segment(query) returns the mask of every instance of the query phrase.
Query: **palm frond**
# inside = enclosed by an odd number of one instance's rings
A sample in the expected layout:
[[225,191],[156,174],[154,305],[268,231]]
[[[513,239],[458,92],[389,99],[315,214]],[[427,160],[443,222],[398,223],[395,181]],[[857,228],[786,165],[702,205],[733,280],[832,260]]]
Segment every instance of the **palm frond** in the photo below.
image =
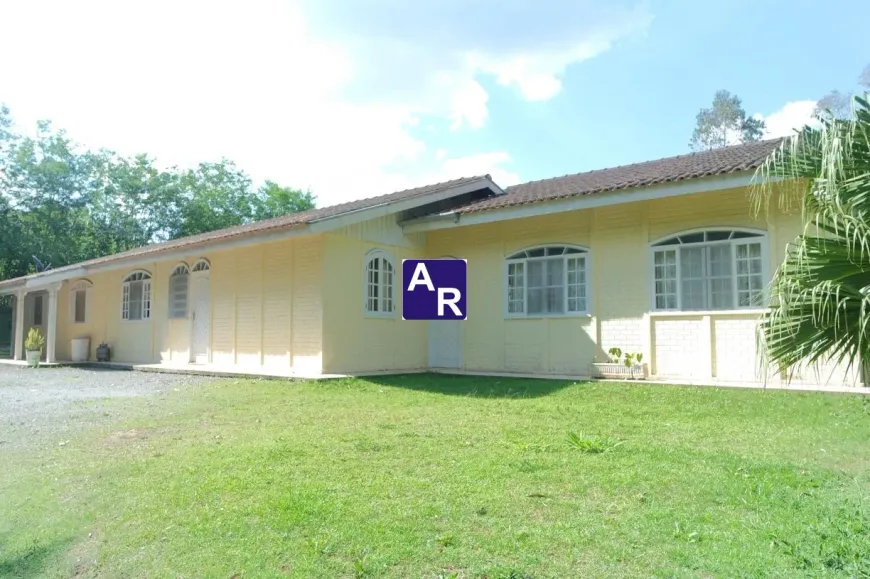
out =
[[774,198],[781,209],[789,211],[796,205],[800,208],[803,231],[789,247],[771,285],[772,306],[760,325],[764,360],[784,370],[804,363],[833,362],[863,368],[870,360],[870,104],[865,98],[856,98],[853,119],[822,118],[818,127],[806,127],[782,143],[756,172],[751,193],[755,212],[768,211]]

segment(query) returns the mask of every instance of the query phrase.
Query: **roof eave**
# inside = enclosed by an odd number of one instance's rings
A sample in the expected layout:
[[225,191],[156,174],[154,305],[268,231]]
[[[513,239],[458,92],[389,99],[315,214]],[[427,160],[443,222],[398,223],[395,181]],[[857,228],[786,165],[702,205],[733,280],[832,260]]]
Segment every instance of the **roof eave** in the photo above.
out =
[[236,234],[231,237],[208,239],[192,243],[126,256],[111,256],[96,263],[83,262],[69,266],[60,271],[49,271],[0,282],[0,294],[14,293],[22,289],[35,289],[66,280],[80,277],[93,272],[137,267],[159,260],[181,259],[199,251],[221,251],[241,246],[282,240],[288,238],[322,233],[364,221],[404,211],[408,209],[488,187],[495,194],[504,193],[488,176],[418,196],[387,202],[330,216],[263,230],[257,230]]
[[405,222],[401,225],[406,233],[412,233],[522,218],[649,200],[749,186],[752,181],[754,170],[748,170],[739,172],[700,178],[687,179],[659,184],[592,194],[584,194],[568,197],[535,201],[513,205],[475,210],[470,212],[460,209],[442,214],[427,216]]

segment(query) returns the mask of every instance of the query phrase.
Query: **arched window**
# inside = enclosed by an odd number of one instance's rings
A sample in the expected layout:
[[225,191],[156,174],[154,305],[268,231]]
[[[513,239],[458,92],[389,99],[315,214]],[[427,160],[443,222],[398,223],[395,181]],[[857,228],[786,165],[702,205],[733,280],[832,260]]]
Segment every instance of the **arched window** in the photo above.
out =
[[122,305],[122,319],[134,321],[150,319],[151,303],[150,304],[151,290],[151,274],[145,271],[136,271],[124,278],[123,282]]
[[697,311],[702,310],[726,310],[759,307],[764,305],[764,287],[768,279],[767,268],[768,259],[766,237],[763,232],[747,230],[727,229],[711,229],[683,233],[652,243],[653,309],[658,310]]
[[395,270],[391,256],[382,250],[372,250],[365,257],[365,296],[364,307],[366,315],[375,316],[392,316],[395,310],[394,298]]
[[189,268],[186,264],[182,263],[175,267],[169,279],[169,318],[173,319],[186,318],[188,313]]
[[584,248],[575,246],[552,245],[530,248],[507,257],[505,265],[505,300],[507,317],[538,317],[568,315],[579,315],[588,313],[588,251]]
[[193,272],[210,271],[210,263],[205,259],[200,258],[195,264],[191,271]]
[[74,324],[81,324],[87,322],[89,305],[89,295],[92,284],[89,280],[79,280],[70,287],[70,315]]

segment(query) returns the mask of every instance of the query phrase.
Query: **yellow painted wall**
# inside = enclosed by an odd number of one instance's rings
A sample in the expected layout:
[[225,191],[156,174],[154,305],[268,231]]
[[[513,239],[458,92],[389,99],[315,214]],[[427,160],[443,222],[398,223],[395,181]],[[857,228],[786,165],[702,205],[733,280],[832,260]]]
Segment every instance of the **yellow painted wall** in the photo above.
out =
[[[325,373],[371,372],[383,370],[418,369],[426,367],[428,358],[427,322],[401,320],[401,259],[424,257],[422,245],[424,238],[420,236],[404,236],[393,218],[386,217],[343,229],[325,236],[324,251],[324,275],[323,298],[324,302],[323,367]],[[392,256],[396,270],[395,316],[387,318],[366,317],[364,311],[364,271],[366,254],[373,249],[382,249]]]
[[[673,377],[735,381],[755,380],[760,376],[755,357],[754,330],[758,315],[744,314],[651,313],[650,242],[686,230],[713,227],[746,227],[768,231],[771,273],[780,264],[786,245],[799,231],[798,215],[778,212],[753,218],[746,188],[722,191],[440,230],[428,232],[426,256],[450,255],[469,259],[468,295],[469,319],[462,324],[463,366],[466,370],[588,374],[591,361],[603,358],[611,346],[643,353],[654,373]],[[524,247],[553,243],[577,244],[589,248],[590,317],[505,319],[503,300],[503,261],[506,256]]]
[[[190,312],[193,307],[193,291],[189,293],[188,318],[169,319],[168,289],[170,274],[183,261],[191,268],[200,257],[210,261],[211,319],[210,348],[212,362],[216,364],[263,365],[290,370],[291,366],[304,372],[321,372],[322,340],[322,315],[323,237],[311,236],[248,246],[218,252],[190,255],[183,259],[162,260],[128,269],[117,269],[86,276],[93,285],[89,291],[86,324],[73,324],[70,289],[78,279],[65,281],[58,292],[58,326],[57,359],[70,359],[70,338],[87,336],[91,338],[91,359],[95,359],[96,347],[105,340],[112,349],[112,359],[117,362],[186,364],[190,356]],[[121,321],[122,280],[136,268],[151,272],[151,319],[143,321]]]
[[70,288],[79,278],[64,282],[58,291],[58,340],[56,351],[57,359],[70,359],[70,338],[90,336],[91,360],[96,358],[96,349],[102,341],[110,344],[112,361],[145,363],[159,361],[160,338],[156,331],[165,327],[165,321],[157,318],[160,312],[165,320],[166,288],[155,282],[159,277],[158,263],[150,263],[134,268],[152,272],[151,302],[152,316],[150,320],[130,321],[121,321],[121,306],[122,284],[124,277],[134,270],[117,270],[95,273],[86,277],[93,285],[88,294],[88,304],[85,324],[74,324],[71,309]]
[[306,373],[319,373],[322,368],[322,256],[323,238],[319,235],[253,245],[212,254],[211,285],[212,303],[211,348],[212,362],[219,365],[262,366],[290,369]]
[[[585,374],[596,352],[596,326],[594,317],[505,319],[503,297],[504,257],[526,247],[550,243],[566,243],[590,247],[592,240],[592,214],[588,212],[568,213],[430,232],[426,252],[429,257],[451,256],[468,259],[468,275],[467,296],[468,320],[462,322],[463,367],[468,370]],[[591,256],[591,266],[595,269],[595,257]]]
[[[366,372],[427,368],[429,342],[427,322],[401,321],[401,260],[407,258],[451,256],[468,259],[468,320],[461,323],[462,367],[467,370],[587,375],[591,364],[613,346],[643,353],[654,374],[692,380],[752,381],[760,378],[753,338],[758,316],[750,313],[651,313],[650,242],[682,231],[710,227],[749,227],[768,231],[771,273],[781,261],[787,243],[799,233],[799,216],[777,212],[753,219],[745,188],[469,226],[452,227],[423,234],[405,235],[392,215],[321,234],[189,256],[183,260],[191,267],[200,256],[210,260],[211,316],[210,354],[213,364],[291,369],[302,374]],[[69,339],[83,335],[91,336],[91,357],[102,340],[110,344],[116,361],[187,363],[189,358],[190,320],[168,320],[168,278],[180,260],[162,260],[139,267],[152,273],[152,317],[149,321],[125,322],[120,319],[122,280],[133,268],[91,274],[87,324],[72,324],[69,289],[76,280],[65,282],[59,291],[57,358],[69,358]],[[504,257],[524,248],[543,244],[574,244],[589,248],[588,290],[590,315],[581,317],[504,319]],[[392,255],[396,268],[395,317],[373,318],[364,316],[364,266],[366,253],[378,247]],[[840,368],[823,368],[836,381],[844,374]],[[805,371],[802,380],[818,381],[819,372]]]

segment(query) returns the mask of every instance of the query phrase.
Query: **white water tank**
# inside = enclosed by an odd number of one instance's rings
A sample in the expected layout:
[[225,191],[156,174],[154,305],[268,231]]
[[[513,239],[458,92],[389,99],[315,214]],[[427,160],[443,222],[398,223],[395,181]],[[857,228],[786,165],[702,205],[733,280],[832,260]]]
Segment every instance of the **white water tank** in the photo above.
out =
[[89,336],[82,338],[76,338],[71,340],[71,361],[76,362],[86,362],[89,356],[90,340]]

